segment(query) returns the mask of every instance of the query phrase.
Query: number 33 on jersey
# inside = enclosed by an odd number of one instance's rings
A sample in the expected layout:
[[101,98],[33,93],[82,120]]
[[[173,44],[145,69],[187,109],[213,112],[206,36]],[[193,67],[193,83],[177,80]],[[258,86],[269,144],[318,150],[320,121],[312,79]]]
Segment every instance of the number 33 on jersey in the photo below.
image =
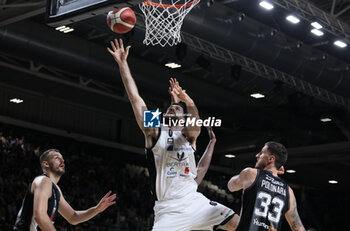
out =
[[277,231],[281,230],[281,226],[285,214],[289,208],[289,196],[288,185],[281,179],[272,175],[271,171],[262,170],[258,170],[258,174],[254,183],[249,188],[245,189],[243,196],[243,209],[241,215],[241,221],[236,231]]

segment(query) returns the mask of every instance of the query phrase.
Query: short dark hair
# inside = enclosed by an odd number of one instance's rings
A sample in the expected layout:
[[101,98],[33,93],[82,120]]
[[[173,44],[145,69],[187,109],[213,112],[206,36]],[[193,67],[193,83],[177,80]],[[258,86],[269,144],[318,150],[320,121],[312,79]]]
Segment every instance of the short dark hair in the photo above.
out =
[[271,141],[266,143],[265,144],[265,145],[271,154],[275,156],[275,167],[278,169],[285,164],[288,158],[288,154],[287,150],[283,144],[277,142]]
[[43,161],[47,161],[48,160],[48,156],[50,153],[51,152],[61,152],[57,149],[49,149],[45,151],[41,154],[40,159],[40,163],[41,167],[43,167],[42,164]]
[[177,103],[171,103],[171,105],[178,105],[182,107],[185,115],[186,113],[187,115],[187,107],[185,103],[181,102]]

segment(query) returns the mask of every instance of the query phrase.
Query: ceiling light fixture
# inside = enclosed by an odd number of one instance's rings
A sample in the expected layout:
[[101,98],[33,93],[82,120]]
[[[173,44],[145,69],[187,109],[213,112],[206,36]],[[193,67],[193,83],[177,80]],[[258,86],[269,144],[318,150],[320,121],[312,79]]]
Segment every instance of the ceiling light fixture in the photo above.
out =
[[270,2],[266,1],[261,1],[259,4],[259,5],[267,10],[272,10],[274,7]]
[[312,25],[315,29],[319,29],[318,30],[323,28],[323,26],[317,22],[315,21],[311,23],[311,27]]
[[60,26],[54,29],[56,29],[57,30],[64,33],[68,33],[74,31],[74,28],[72,28],[65,26]]
[[266,97],[262,94],[258,93],[253,93],[255,94],[251,94],[250,96],[257,99]]
[[71,27],[65,27],[59,30],[60,32],[64,32],[71,29],[69,28]]
[[290,174],[296,173],[296,171],[292,169],[286,170],[287,173],[292,173]]
[[328,182],[331,184],[338,184],[338,181],[334,180],[329,180]]
[[333,120],[331,118],[325,117],[326,118],[321,118],[320,121],[323,122],[330,122]]
[[318,29],[312,29],[311,32],[312,33],[316,35],[316,36],[320,36],[324,35],[324,33]]
[[300,19],[293,15],[290,15],[286,17],[287,20],[294,24],[296,24],[300,22]]
[[347,47],[347,44],[342,41],[338,40],[334,42],[334,45],[339,46],[337,47],[343,48]]
[[21,99],[15,98],[12,99],[10,99],[10,102],[15,103],[17,104],[25,102]]
[[74,30],[75,29],[71,28],[62,32],[67,33],[74,31]]
[[232,154],[226,154],[225,157],[228,158],[235,158],[236,156]]
[[177,64],[173,62],[172,63],[168,63],[164,65],[166,66],[173,69],[178,68],[182,67],[181,66],[180,64]]
[[[56,30],[58,30],[61,32],[69,29],[69,27],[63,26],[61,27],[56,28]],[[58,29],[58,28],[59,28],[60,29]]]
[[56,30],[60,30],[66,28],[66,26],[60,26],[55,28]]

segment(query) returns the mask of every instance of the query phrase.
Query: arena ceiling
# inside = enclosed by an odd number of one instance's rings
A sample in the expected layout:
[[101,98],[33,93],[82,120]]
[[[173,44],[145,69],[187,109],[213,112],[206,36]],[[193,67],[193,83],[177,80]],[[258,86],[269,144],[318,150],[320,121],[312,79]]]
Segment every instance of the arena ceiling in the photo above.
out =
[[[350,96],[350,57],[349,46],[344,49],[334,47],[333,42],[337,35],[349,42],[349,30],[343,25],[343,31],[333,30],[330,24],[323,38],[317,38],[311,34],[308,21],[303,19],[299,26],[291,25],[284,19],[289,6],[281,4],[289,1],[280,1],[273,12],[263,11],[255,0],[244,1],[232,0],[212,1],[201,1],[185,19],[183,27],[183,44],[172,48],[148,47],[142,44],[144,33],[143,17],[135,6],[138,22],[134,30],[121,37],[132,46],[129,62],[141,93],[151,107],[164,107],[168,103],[167,86],[169,77],[177,77],[195,100],[203,116],[214,116],[223,120],[223,127],[216,130],[218,140],[212,170],[230,175],[254,163],[254,155],[265,141],[272,139],[284,142],[291,152],[287,168],[297,170],[296,174],[284,176],[292,183],[308,187],[344,189],[346,181],[350,180],[345,171],[350,164],[349,100]],[[135,122],[115,64],[105,48],[110,40],[118,36],[110,31],[106,24],[105,15],[99,15],[68,25],[76,30],[71,33],[64,34],[45,24],[45,1],[28,1],[0,0],[0,58],[1,86],[49,98],[56,98],[105,113],[111,113],[124,120]],[[310,2],[335,19],[350,27],[349,1],[305,1],[289,0],[290,3],[299,3],[301,7]],[[163,65],[171,60],[182,64],[181,68],[172,70]],[[199,151],[204,150],[207,138],[203,129]],[[253,99],[250,95],[258,92],[266,96],[262,99]],[[337,179],[340,183],[336,185],[328,185],[329,179]],[[331,118],[332,122],[324,123],[319,120],[325,117]],[[236,158],[228,159],[224,156],[229,153],[235,154]],[[139,131],[137,140],[143,135]]]

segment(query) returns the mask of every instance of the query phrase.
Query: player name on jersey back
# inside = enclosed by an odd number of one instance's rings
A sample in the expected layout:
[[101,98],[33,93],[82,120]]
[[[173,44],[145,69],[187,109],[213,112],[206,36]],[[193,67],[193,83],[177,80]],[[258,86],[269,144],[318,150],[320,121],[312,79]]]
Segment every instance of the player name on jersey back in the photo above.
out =
[[272,192],[280,194],[284,196],[286,196],[286,192],[285,185],[283,182],[275,180],[275,179],[267,175],[265,175],[265,180],[264,178],[261,182],[261,187],[262,187]]

